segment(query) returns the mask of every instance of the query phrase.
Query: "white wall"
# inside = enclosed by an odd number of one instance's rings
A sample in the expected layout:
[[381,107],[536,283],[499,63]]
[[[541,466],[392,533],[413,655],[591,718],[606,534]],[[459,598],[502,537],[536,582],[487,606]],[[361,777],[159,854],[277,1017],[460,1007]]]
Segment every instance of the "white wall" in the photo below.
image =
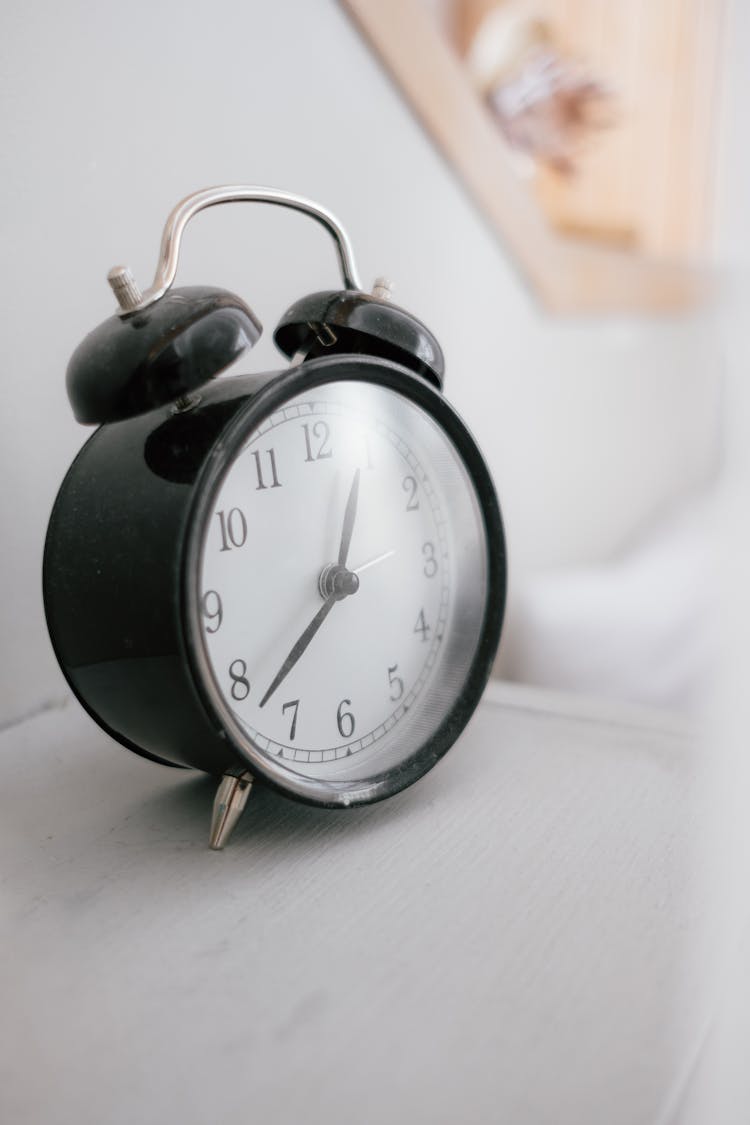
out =
[[[714,460],[720,359],[710,319],[553,321],[540,314],[499,245],[334,0],[216,1],[207,7],[192,0],[125,4],[6,0],[0,19],[0,74],[3,174],[0,184],[0,240],[4,270],[0,308],[5,390],[0,435],[3,477],[0,504],[3,538],[0,723],[66,694],[46,637],[41,606],[40,565],[45,526],[57,486],[86,432],[73,422],[63,388],[67,357],[80,338],[113,309],[104,276],[110,265],[125,259],[144,284],[152,275],[163,221],[174,202],[191,190],[213,183],[245,181],[283,186],[318,199],[336,212],[350,231],[365,280],[384,272],[396,280],[398,299],[431,325],[442,339],[448,362],[448,392],[488,453],[505,508],[514,584],[535,568],[606,558],[642,523],[709,474]],[[179,282],[226,285],[249,299],[269,332],[251,359],[260,368],[276,363],[270,339],[275,318],[298,295],[338,283],[332,249],[320,229],[284,211],[230,208],[209,213],[190,226]]]
[[750,184],[747,109],[750,98],[750,71],[747,64],[750,41],[750,7],[745,0],[728,0],[727,6],[717,201],[717,255],[730,283],[721,316],[721,332],[727,354],[725,464],[722,483],[717,578],[723,657],[705,753],[707,769],[701,796],[702,846],[696,866],[696,898],[703,903],[719,898],[712,920],[712,942],[706,943],[702,967],[706,980],[719,982],[714,1023],[687,1090],[679,1125],[744,1125],[750,1118],[750,1072],[746,1063],[750,1031],[750,819],[747,806],[750,787],[748,660],[748,635],[750,631],[750,523],[747,516],[750,509],[750,334],[747,327],[750,304],[750,229],[747,212]]

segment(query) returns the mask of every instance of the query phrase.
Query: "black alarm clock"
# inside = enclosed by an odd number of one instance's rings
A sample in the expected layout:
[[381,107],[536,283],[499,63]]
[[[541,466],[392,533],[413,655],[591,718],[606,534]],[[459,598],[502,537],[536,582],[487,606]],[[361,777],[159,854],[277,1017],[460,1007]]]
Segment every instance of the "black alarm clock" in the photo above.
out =
[[[202,190],[179,203],[166,222],[155,283],[143,294],[124,266],[109,272],[121,308],[80,343],[67,368],[67,390],[77,420],[99,425],[68,470],[50,517],[42,572],[46,618],[57,659],[76,697],[100,726],[126,748],[160,763],[203,770],[220,778],[211,829],[211,846],[224,846],[256,778],[292,798],[334,809],[386,799],[416,781],[448,751],[475,710],[494,661],[501,631],[506,587],[505,545],[499,504],[485,460],[466,427],[442,394],[444,361],[434,334],[391,300],[389,284],[380,280],[368,295],[358,281],[348,237],[332,214],[308,200],[274,189],[234,186]],[[214,378],[257,341],[262,327],[246,303],[226,290],[204,287],[172,288],[184,225],[200,209],[228,201],[256,201],[296,208],[322,223],[335,240],[344,288],[305,296],[284,313],[273,338],[290,363],[277,372]]]

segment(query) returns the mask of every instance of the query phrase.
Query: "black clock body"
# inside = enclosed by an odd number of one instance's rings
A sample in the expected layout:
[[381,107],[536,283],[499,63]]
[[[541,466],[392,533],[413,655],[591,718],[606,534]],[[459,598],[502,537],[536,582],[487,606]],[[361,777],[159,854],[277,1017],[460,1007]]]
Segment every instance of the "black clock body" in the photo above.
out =
[[[481,636],[463,689],[431,741],[378,787],[377,800],[414,782],[453,744],[476,707],[491,670],[500,637],[505,598],[506,572],[504,538],[499,506],[489,471],[477,446],[454,410],[426,379],[389,360],[356,354],[310,360],[277,373],[222,378],[200,389],[200,397],[186,410],[167,405],[125,420],[102,425],[80,451],[60,488],[49,523],[43,566],[44,606],[55,654],[73,692],[95,721],[123,746],[163,764],[195,768],[217,775],[233,767],[248,765],[213,709],[187,619],[195,610],[197,527],[204,518],[222,472],[252,427],[291,396],[333,380],[363,380],[390,387],[415,402],[443,428],[458,451],[475,488],[486,529],[488,587]],[[263,528],[249,528],[252,551],[264,551]]]

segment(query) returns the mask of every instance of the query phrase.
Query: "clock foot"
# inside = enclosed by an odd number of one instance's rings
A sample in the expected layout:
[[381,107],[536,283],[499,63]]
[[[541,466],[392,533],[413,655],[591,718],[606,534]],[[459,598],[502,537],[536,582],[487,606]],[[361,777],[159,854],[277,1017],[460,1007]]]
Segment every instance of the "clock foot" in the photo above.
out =
[[226,772],[220,782],[214,801],[209,841],[211,850],[221,850],[226,846],[244,808],[252,787],[253,779],[249,771],[238,768]]

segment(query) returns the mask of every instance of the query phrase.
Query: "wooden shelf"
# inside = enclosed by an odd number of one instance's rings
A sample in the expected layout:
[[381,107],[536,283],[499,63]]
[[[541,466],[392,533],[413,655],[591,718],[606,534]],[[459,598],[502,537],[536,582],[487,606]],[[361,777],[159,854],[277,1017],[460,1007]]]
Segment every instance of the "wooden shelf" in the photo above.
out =
[[340,0],[402,90],[417,115],[499,235],[524,280],[546,309],[559,313],[662,312],[685,310],[708,298],[713,287],[709,269],[563,235],[552,227],[531,188],[519,178],[506,146],[491,115],[472,88],[458,56],[444,36],[422,0]]

